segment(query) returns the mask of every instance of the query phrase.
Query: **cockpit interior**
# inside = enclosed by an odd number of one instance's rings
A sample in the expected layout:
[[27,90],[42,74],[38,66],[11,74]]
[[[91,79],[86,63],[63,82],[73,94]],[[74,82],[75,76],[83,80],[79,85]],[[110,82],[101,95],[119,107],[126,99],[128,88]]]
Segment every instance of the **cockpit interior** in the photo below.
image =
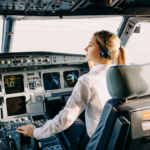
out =
[[[122,16],[123,18],[116,34],[122,39],[122,45],[125,47],[133,33],[140,33],[140,27],[137,23],[144,22],[150,23],[150,4],[149,0],[64,0],[0,0],[0,15],[3,21],[2,40],[0,58],[0,150],[71,150],[71,144],[64,131],[53,136],[43,139],[37,140],[16,132],[16,128],[26,125],[32,124],[38,127],[42,127],[49,119],[53,119],[65,106],[77,82],[79,77],[89,72],[89,67],[85,55],[66,53],[45,52],[41,50],[40,52],[11,52],[13,37],[15,33],[14,27],[16,21],[25,20],[45,20],[66,19],[84,18],[101,17],[99,18],[118,16]],[[141,65],[130,63],[130,65],[113,67],[109,69],[107,79],[109,93],[113,97],[105,104],[100,121],[95,132],[87,145],[86,150],[150,150],[150,95],[150,64]],[[84,111],[80,114],[79,118],[85,123]]]
[[[54,117],[58,111],[62,109],[69,98],[74,87],[77,82],[79,77],[89,71],[85,56],[81,55],[74,55],[42,52],[37,54],[32,52],[30,53],[7,53],[1,55],[1,82],[0,86],[1,92],[0,110],[1,122],[1,138],[5,138],[9,137],[11,139],[9,143],[12,148],[16,145],[18,150],[25,149],[36,149],[35,144],[34,138],[24,137],[16,132],[16,128],[23,125],[27,125],[32,123],[38,127],[40,127],[49,119]],[[50,146],[51,148],[64,149],[63,146],[64,146],[57,135],[56,135],[47,140],[51,141],[50,143],[41,140],[39,148]],[[5,140],[1,140],[1,144],[2,150],[7,144]],[[31,145],[31,139],[33,143]],[[52,141],[49,139],[54,139]],[[16,142],[14,146],[14,141]],[[23,147],[22,145],[18,143],[22,143]]]

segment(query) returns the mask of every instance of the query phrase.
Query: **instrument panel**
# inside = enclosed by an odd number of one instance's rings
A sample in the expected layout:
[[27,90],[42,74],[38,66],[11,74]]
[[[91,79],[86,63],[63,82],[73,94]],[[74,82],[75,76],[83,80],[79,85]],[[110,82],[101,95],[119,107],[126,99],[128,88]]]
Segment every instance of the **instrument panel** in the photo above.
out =
[[[45,99],[48,98],[53,99],[53,94],[62,93],[72,91],[77,82],[79,77],[83,74],[89,71],[89,69],[82,67],[78,67],[86,62],[84,55],[73,55],[49,53],[42,54],[38,54],[34,54],[14,55],[4,56],[7,54],[0,54],[0,63],[1,61],[0,70],[0,85],[1,89],[0,94],[0,109],[2,110],[3,118],[9,118],[13,116],[26,115],[34,113],[41,113],[45,112]],[[35,69],[34,66],[38,66]],[[22,68],[21,70],[16,68]],[[44,65],[46,67],[44,70]],[[33,67],[29,69],[29,67]],[[9,71],[6,70],[9,69]],[[16,69],[16,71],[13,70]]]
[[86,61],[86,59],[84,55],[80,55],[74,56],[75,55],[70,55],[62,54],[64,55],[59,54],[55,53],[57,54],[51,53],[53,54],[47,53],[49,54],[42,54],[36,55],[38,54],[31,55],[27,54],[29,55],[9,56],[0,56],[0,68],[13,67],[34,66],[48,65],[59,64],[78,63],[85,63]]
[[[9,72],[1,74],[2,79],[1,84],[0,84],[2,88],[1,95],[0,95],[4,100],[1,106],[2,107],[4,108],[3,114],[5,119],[6,118],[12,116],[25,114],[30,113],[30,109],[29,109],[31,104],[35,104],[40,103],[37,105],[44,105],[44,101],[46,97],[51,97],[52,93],[72,91],[74,86],[75,86],[81,73],[81,69],[76,67],[62,67],[58,69],[44,69],[33,71],[25,71],[19,72],[21,71],[11,72],[11,76]],[[41,110],[43,112],[45,111],[40,109],[37,111]],[[5,111],[5,107],[6,109],[8,111]]]
[[[61,97],[60,95],[64,94],[64,100],[66,103],[70,96],[71,95],[67,93],[71,93],[78,80],[80,76],[88,72],[89,70],[84,63],[87,63],[84,56],[80,55],[74,56],[76,55],[54,54],[42,54],[16,55],[4,56],[7,54],[0,54],[0,104],[0,149],[16,150],[14,149],[17,148],[17,150],[24,150],[28,149],[36,150],[40,149],[44,150],[53,149],[65,150],[63,145],[57,134],[51,137],[45,138],[47,139],[42,139],[37,142],[34,138],[30,138],[16,132],[16,128],[24,125],[33,124],[37,127],[41,127],[49,118],[46,114],[46,105],[45,100],[48,100],[47,104],[54,102],[61,102]],[[35,147],[36,143],[38,145]]]

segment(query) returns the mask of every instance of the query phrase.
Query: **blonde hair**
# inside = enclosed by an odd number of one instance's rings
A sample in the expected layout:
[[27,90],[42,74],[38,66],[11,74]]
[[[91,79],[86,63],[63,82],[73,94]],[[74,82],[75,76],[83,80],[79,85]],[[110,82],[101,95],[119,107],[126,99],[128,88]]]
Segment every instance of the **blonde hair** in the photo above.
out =
[[[115,35],[111,37],[112,33],[108,31],[104,30],[106,31],[103,30],[103,33],[104,31],[106,42],[109,38],[109,40],[106,45],[106,47],[108,47],[111,51],[111,58],[107,59],[110,60],[114,60],[117,66],[118,65],[126,65],[128,63],[127,60],[127,53],[124,47],[122,46],[121,45],[121,41],[117,35]],[[95,32],[93,35],[95,36],[97,44],[98,44],[101,50],[102,47],[103,49],[105,45],[104,44],[102,31],[97,31],[99,32]]]

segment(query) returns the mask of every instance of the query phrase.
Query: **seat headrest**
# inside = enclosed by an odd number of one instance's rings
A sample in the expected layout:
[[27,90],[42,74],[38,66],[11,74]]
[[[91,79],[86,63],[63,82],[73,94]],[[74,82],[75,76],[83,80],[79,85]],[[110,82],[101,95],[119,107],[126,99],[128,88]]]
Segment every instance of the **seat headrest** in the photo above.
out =
[[130,65],[118,65],[110,67],[107,71],[106,75],[107,83],[107,87],[110,94],[114,99],[129,99],[129,98],[145,96],[150,94],[150,64],[145,64],[143,65],[138,65],[134,66]]

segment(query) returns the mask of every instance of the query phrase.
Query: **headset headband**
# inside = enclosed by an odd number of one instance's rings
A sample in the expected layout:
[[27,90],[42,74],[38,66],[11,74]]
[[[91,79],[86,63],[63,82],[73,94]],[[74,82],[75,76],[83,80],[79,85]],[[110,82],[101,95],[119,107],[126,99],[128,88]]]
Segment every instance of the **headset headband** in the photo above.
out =
[[107,41],[106,41],[103,29],[102,31],[104,44],[106,49],[106,45],[109,40],[115,35],[113,32]]

